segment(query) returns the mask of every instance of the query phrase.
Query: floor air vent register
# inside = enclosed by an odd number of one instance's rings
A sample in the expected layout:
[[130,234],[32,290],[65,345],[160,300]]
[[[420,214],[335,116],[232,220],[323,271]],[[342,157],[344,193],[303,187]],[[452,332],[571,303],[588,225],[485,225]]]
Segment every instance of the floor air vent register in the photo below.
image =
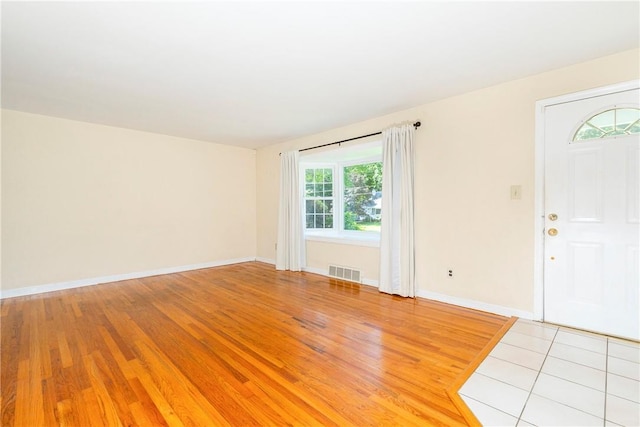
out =
[[329,265],[329,276],[335,278],[358,283],[361,283],[361,271],[356,269],[334,265]]

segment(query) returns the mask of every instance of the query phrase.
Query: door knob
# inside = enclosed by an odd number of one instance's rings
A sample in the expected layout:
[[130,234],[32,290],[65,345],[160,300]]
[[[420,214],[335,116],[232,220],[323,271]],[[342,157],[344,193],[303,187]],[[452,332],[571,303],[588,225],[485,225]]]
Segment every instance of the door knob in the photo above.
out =
[[552,236],[556,236],[558,234],[558,230],[555,228],[550,228],[548,231],[548,235]]
[[554,213],[552,213],[548,215],[549,220],[552,221],[556,221],[558,219],[558,215]]

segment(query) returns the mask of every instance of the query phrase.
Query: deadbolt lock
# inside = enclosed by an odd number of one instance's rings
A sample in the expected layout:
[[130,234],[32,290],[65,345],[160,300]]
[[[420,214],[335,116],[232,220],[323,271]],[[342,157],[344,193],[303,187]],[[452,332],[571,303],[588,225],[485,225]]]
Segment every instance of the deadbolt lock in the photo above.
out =
[[552,236],[556,236],[558,234],[558,230],[555,228],[550,228],[548,231],[548,235]]
[[558,218],[557,214],[553,213],[552,213],[548,215],[549,220],[554,221],[556,221]]

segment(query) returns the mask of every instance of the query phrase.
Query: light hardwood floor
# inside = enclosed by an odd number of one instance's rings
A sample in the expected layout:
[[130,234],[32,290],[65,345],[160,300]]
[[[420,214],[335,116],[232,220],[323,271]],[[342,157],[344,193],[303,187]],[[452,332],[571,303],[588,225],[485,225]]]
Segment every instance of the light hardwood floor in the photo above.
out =
[[1,386],[2,426],[192,425],[196,426],[303,425],[466,425],[465,420],[446,392],[508,321],[507,318],[421,299],[406,299],[379,293],[376,289],[306,273],[276,272],[271,265],[255,262],[2,300],[1,309]]

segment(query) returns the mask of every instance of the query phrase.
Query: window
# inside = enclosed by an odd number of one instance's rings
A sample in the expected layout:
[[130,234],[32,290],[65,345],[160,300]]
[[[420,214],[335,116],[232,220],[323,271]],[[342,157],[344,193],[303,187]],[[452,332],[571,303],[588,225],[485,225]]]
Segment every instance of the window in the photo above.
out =
[[380,232],[382,190],[382,162],[372,162],[368,163],[360,164],[342,167],[343,184],[344,230]]
[[640,109],[636,108],[618,108],[607,110],[597,114],[588,119],[576,132],[573,138],[573,142],[627,135],[640,133]]
[[356,148],[335,150],[318,154],[308,155],[301,159],[301,170],[304,193],[304,217],[307,237],[328,237],[332,239],[379,240],[382,194],[382,176],[381,147],[379,142]]
[[333,229],[333,177],[334,173],[332,168],[307,168],[305,171],[305,203],[306,229]]

